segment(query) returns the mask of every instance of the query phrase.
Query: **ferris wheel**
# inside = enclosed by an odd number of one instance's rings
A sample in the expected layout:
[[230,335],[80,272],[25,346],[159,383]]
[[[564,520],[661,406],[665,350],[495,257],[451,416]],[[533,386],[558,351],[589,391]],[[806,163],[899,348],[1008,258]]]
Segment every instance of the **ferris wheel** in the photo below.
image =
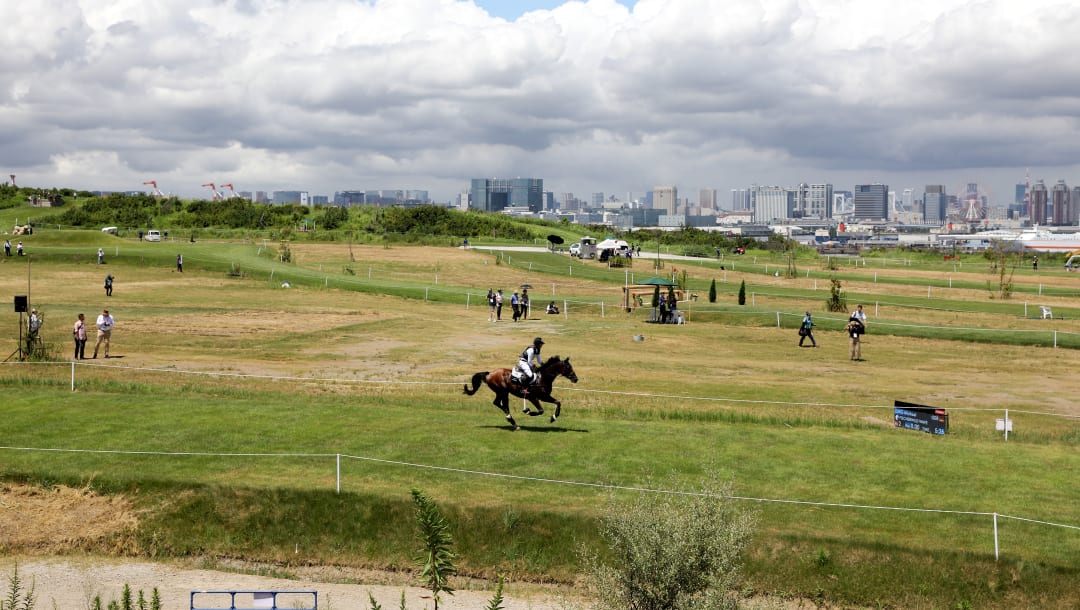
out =
[[988,191],[976,181],[967,181],[956,188],[958,205],[956,212],[957,219],[964,222],[975,223],[985,220],[988,216],[990,196]]

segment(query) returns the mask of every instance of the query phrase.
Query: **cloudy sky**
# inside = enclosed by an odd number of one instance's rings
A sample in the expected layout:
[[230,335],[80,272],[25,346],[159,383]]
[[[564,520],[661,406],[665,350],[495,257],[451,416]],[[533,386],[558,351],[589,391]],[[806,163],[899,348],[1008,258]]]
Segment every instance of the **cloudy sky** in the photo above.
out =
[[1080,185],[1080,3],[1052,0],[597,0],[581,1],[399,0],[39,0],[5,13],[0,46],[0,175],[16,174],[18,184],[116,190],[140,189],[147,179],[182,197],[204,196],[206,182],[233,183],[237,190],[302,190],[331,196],[335,190],[417,188],[444,202],[458,195],[473,177],[539,177],[554,192],[639,194],[655,186],[672,184],[693,201],[702,187],[723,191],[755,184],[831,182],[840,190],[865,182],[886,182],[893,190],[942,183],[953,193],[965,182],[979,182],[996,202],[1008,202],[1028,167],[1032,178]]

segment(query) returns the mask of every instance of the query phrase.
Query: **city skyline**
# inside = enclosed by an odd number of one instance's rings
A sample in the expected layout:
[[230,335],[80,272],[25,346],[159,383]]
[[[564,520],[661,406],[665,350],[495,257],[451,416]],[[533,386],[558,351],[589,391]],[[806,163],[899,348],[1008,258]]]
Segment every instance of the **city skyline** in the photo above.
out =
[[0,173],[37,186],[132,191],[152,179],[164,191],[186,198],[207,197],[204,183],[231,184],[241,191],[301,190],[322,194],[355,189],[423,189],[437,202],[453,201],[476,178],[539,177],[555,193],[643,193],[661,184],[693,195],[715,188],[722,206],[732,188],[826,182],[844,190],[858,184],[887,183],[898,191],[938,183],[951,193],[970,181],[984,186],[995,204],[1006,204],[1030,170],[1031,181],[1080,183],[1080,122],[1076,121],[1080,89],[1070,57],[1079,45],[1068,26],[1080,13],[1080,8],[1042,0],[1011,2],[839,0],[591,0],[587,2],[466,0],[315,0],[299,3],[271,0],[94,3],[84,0],[58,0],[13,11],[0,48],[8,85],[0,94],[5,139],[0,142]]

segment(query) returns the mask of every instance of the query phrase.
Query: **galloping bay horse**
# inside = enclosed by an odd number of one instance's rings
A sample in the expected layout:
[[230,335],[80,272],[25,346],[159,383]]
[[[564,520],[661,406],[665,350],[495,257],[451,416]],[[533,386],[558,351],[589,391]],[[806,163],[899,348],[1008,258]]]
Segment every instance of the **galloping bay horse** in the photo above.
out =
[[555,403],[555,410],[550,419],[553,424],[561,412],[561,402],[551,396],[552,385],[555,379],[561,374],[576,384],[578,380],[569,359],[562,360],[556,355],[545,361],[538,371],[539,382],[530,386],[526,389],[511,379],[511,369],[502,368],[489,372],[478,372],[471,377],[471,388],[467,383],[463,390],[466,395],[474,395],[483,382],[497,395],[493,404],[504,412],[508,422],[517,430],[519,427],[510,413],[509,402],[510,395],[528,400],[536,410],[530,410],[527,405],[522,411],[531,416],[541,415],[545,412],[540,402]]

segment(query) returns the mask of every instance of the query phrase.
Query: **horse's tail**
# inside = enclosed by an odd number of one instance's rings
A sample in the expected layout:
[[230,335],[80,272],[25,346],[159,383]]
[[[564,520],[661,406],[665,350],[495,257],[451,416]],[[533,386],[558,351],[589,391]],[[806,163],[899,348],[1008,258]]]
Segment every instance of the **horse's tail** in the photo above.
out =
[[472,387],[471,390],[467,383],[463,388],[463,393],[470,396],[475,394],[489,373],[490,372],[479,372],[474,374],[471,380]]

